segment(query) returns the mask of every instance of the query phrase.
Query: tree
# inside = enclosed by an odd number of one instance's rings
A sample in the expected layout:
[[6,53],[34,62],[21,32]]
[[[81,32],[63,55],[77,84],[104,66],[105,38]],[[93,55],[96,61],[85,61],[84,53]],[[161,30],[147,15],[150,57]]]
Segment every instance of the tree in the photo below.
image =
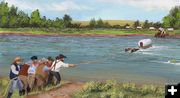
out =
[[143,28],[147,28],[145,29],[149,28],[149,21],[147,20],[145,20],[143,27]]
[[108,28],[112,26],[107,22],[105,22],[104,25],[105,28]]
[[30,23],[32,27],[40,27],[41,23],[41,19],[40,14],[38,9],[34,11],[31,13],[31,16]]
[[8,27],[8,18],[9,10],[8,3],[5,3],[3,0],[0,4],[0,27]]
[[96,24],[96,20],[94,18],[90,20],[89,24],[90,28],[95,28]]
[[102,28],[104,25],[104,23],[102,19],[100,18],[101,19],[97,20],[97,26],[98,28]]
[[180,19],[180,6],[175,6],[177,7],[172,8],[169,13],[169,15],[165,16],[163,19],[163,26],[166,27],[171,27],[175,28],[180,29],[180,21],[179,23]]
[[47,21],[46,16],[43,16],[41,20],[41,25],[39,26],[44,27],[49,27],[47,25]]
[[69,15],[65,14],[63,18],[64,26],[67,28],[71,26],[72,19]]
[[17,27],[18,22],[17,19],[18,16],[17,13],[18,8],[13,5],[12,5],[10,9],[9,15],[9,19],[8,23],[9,27]]
[[63,28],[64,27],[63,20],[57,17],[55,21],[53,23],[53,27],[58,28]]
[[162,27],[162,23],[158,22],[157,22],[152,25],[156,28],[158,28]]
[[140,26],[139,20],[137,20],[138,21],[135,21],[133,26],[134,26],[135,29],[137,26]]
[[29,27],[30,25],[30,16],[29,18],[28,14],[24,13],[23,11],[19,11],[18,14],[18,18],[17,19],[18,23],[18,27]]
[[54,21],[50,19],[48,19],[46,23],[46,26],[49,27],[53,27],[53,23]]

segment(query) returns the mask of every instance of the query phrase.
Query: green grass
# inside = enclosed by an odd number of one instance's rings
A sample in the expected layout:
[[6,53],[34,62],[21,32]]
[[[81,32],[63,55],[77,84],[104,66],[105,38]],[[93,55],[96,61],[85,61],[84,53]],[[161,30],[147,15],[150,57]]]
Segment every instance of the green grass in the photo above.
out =
[[79,91],[80,92],[74,94],[73,97],[74,98],[164,98],[165,94],[164,93],[164,86],[148,85],[137,85],[134,83],[117,83],[117,82],[113,80],[109,80],[104,83],[100,82],[94,82],[94,81],[86,83],[83,88],[83,90]]
[[[53,86],[52,85],[44,88],[41,90],[37,90],[29,93],[29,95],[32,95],[46,92],[50,90],[59,88],[65,84],[69,82],[67,81],[63,81],[62,80],[61,85]],[[1,96],[3,96],[7,87],[9,83],[9,80],[7,79],[0,79],[0,97],[1,98]],[[19,93],[17,89],[13,94],[12,98],[24,98],[24,96],[19,96]]]
[[127,34],[154,34],[155,32],[156,31],[142,30],[131,30],[115,29],[59,29],[49,28],[51,29],[43,28],[0,28],[0,33],[16,33],[31,34],[117,34],[121,35],[122,33],[122,35]]
[[[104,34],[119,35],[123,35],[140,34],[149,35],[153,36],[153,35],[158,32],[155,30],[144,30],[146,29],[139,30],[129,29],[131,30],[121,29],[84,29],[86,28],[82,29],[72,29],[74,28],[65,29],[49,28],[0,28],[0,33],[11,33],[16,34],[14,33],[30,34],[45,34],[49,35],[58,34],[68,34],[66,35],[71,34]],[[174,30],[173,32],[169,32],[171,36],[172,35],[178,35],[180,34],[180,30]]]
[[[117,81],[113,80],[108,80],[105,82],[95,82],[93,81],[85,83],[82,90],[77,92],[72,95],[72,98],[164,98],[165,94],[165,89],[163,85],[158,85],[148,84],[138,85],[134,83],[117,83]],[[56,86],[52,86],[46,87],[41,91],[34,91],[30,93],[30,95],[42,93],[47,92],[52,89],[56,89],[59,88],[65,84],[69,82],[66,81],[63,81],[61,85]],[[4,91],[8,84],[8,79],[1,79],[0,82],[0,94],[1,96],[4,92]],[[18,90],[14,92],[12,98],[25,98],[23,97],[25,96],[19,97]]]

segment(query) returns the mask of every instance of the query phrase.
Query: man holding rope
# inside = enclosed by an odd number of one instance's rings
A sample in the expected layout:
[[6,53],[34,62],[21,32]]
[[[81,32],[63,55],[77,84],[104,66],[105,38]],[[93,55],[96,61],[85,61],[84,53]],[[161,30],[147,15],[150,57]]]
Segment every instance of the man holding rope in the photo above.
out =
[[56,85],[59,84],[60,84],[61,78],[60,72],[59,74],[61,68],[64,67],[73,67],[78,66],[76,64],[72,64],[64,63],[64,59],[67,58],[67,57],[62,54],[60,54],[60,55],[56,57],[56,59],[53,63],[50,69],[50,73],[48,81],[48,84],[50,84],[53,77],[55,77],[57,81],[56,80]]
[[11,80],[10,83],[11,83],[10,86],[8,93],[7,98],[11,98],[11,97],[13,93],[17,86],[19,90],[19,94],[20,96],[23,95],[22,89],[23,91],[23,85],[21,81],[18,77],[18,76],[20,69],[20,65],[21,65],[23,60],[22,59],[21,57],[16,57],[13,62],[10,69],[10,73],[9,76]]

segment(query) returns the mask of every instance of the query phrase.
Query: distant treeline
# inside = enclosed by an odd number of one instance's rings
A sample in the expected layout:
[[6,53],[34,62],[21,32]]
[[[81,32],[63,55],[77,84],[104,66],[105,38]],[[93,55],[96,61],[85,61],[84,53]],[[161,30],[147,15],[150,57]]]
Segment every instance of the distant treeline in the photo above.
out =
[[154,22],[150,22],[147,20],[146,19],[144,23],[143,21],[143,23],[138,20],[134,22],[133,26],[131,26],[131,25],[127,23],[124,25],[111,25],[107,22],[105,22],[101,19],[96,20],[93,18],[92,20],[91,18],[89,25],[86,27],[95,28],[123,28],[121,29],[125,28],[129,28],[127,27],[132,28],[134,28],[141,27],[145,29],[148,29],[149,27],[160,28],[158,27],[163,27],[163,24],[159,22],[155,22],[154,24]]
[[[72,23],[73,19],[69,15],[65,14],[62,18],[57,17],[55,20],[46,18],[46,16],[41,16],[41,15],[38,9],[34,11],[29,15],[23,11],[17,9],[19,8],[13,5],[9,7],[7,2],[2,1],[0,4],[0,28],[18,28],[22,27],[47,28],[52,28],[50,27],[57,28],[124,28],[131,25],[127,24],[122,26],[120,25],[111,25],[107,22],[106,22],[101,19],[95,20],[94,18],[90,20],[89,25],[85,26],[82,26],[81,23]],[[138,26],[140,26],[144,28],[155,27],[155,28],[164,27],[172,27],[178,29],[180,29],[180,6],[177,6],[170,10],[170,11],[169,15],[165,16],[163,19],[163,23],[159,22],[154,23],[147,20],[144,21],[143,24],[138,21],[140,20],[135,21],[133,25],[134,29],[135,28]]]

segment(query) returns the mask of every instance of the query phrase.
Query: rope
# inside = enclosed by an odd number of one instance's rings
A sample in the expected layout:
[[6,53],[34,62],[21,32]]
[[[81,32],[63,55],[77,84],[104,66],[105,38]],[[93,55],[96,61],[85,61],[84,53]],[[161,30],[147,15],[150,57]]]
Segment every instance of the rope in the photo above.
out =
[[8,84],[3,95],[1,96],[0,97],[1,98],[7,97],[6,96],[9,89],[10,83],[11,85],[12,80],[11,80],[7,82],[9,83]]
[[7,94],[11,83],[13,80],[17,78],[16,76],[15,78],[14,78],[9,81],[8,80],[8,84],[3,95],[1,96],[0,97],[1,98],[7,97],[6,96]]

